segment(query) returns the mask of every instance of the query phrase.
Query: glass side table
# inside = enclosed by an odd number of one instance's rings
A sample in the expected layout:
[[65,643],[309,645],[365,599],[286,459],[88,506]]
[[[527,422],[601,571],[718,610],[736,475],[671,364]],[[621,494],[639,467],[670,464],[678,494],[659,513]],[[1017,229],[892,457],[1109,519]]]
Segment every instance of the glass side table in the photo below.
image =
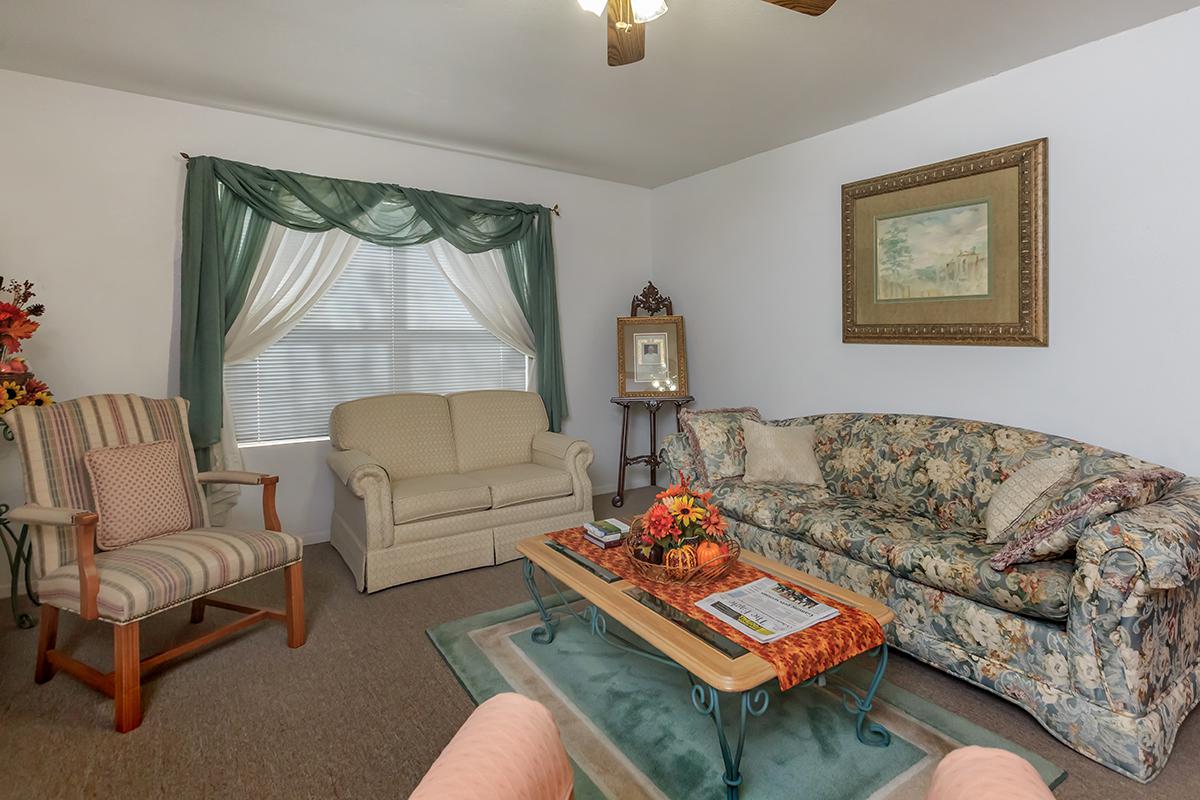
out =
[[[0,503],[0,542],[3,546],[7,562],[10,582],[10,601],[11,613],[19,628],[24,629],[33,628],[36,624],[34,617],[19,610],[19,589],[22,577],[27,595],[36,605],[40,605],[32,588],[31,572],[32,556],[32,546],[28,525],[22,525],[19,533],[14,532],[7,518],[10,506]],[[0,436],[6,441],[14,441],[14,435],[10,427],[0,418]]]

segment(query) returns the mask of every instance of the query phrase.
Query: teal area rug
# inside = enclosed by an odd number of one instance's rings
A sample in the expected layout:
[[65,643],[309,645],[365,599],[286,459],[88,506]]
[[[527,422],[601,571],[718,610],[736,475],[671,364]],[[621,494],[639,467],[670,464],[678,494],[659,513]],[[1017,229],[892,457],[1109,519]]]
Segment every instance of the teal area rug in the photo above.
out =
[[[592,635],[588,625],[563,614],[551,645],[536,644],[529,634],[540,623],[531,602],[438,626],[427,633],[477,704],[499,692],[517,691],[545,703],[554,716],[576,769],[576,798],[723,798],[722,763],[713,721],[692,707],[687,676],[683,671],[615,648]],[[818,800],[922,800],[935,763],[954,747],[973,744],[1009,749],[1031,761],[1052,788],[1066,777],[1059,767],[940,707],[884,682],[878,693],[871,719],[887,726],[893,736],[889,747],[864,746],[855,736],[854,718],[844,710],[835,680],[865,687],[874,669],[874,659],[866,655],[849,664],[823,688],[796,688],[781,695],[776,684],[768,685],[770,703],[764,716],[749,719],[743,764],[742,798],[803,797]],[[723,707],[728,731],[737,717],[736,697],[727,697]],[[639,639],[609,620],[609,631],[639,644]]]

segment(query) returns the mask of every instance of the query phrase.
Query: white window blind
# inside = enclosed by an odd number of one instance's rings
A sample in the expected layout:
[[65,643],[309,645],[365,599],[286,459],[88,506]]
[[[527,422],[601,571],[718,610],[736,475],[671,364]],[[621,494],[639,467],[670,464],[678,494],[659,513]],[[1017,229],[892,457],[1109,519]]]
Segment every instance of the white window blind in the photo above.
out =
[[445,392],[488,388],[525,389],[527,357],[495,338],[470,315],[433,261],[422,247],[387,248],[363,242],[336,282],[295,328],[252,361],[225,366],[225,386],[233,411],[238,439],[242,444],[327,436],[329,413],[337,403],[366,396],[405,391]]

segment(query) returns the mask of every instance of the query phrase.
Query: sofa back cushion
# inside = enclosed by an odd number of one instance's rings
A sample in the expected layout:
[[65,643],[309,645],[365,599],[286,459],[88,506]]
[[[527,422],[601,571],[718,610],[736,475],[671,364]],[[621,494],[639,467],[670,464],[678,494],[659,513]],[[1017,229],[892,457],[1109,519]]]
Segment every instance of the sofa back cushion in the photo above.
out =
[[815,451],[829,490],[836,495],[878,499],[937,521],[940,526],[983,529],[987,505],[995,489],[1014,472],[1037,458],[1078,454],[1081,475],[1089,476],[1157,466],[1125,455],[1066,438],[1001,425],[970,420],[914,415],[849,413],[804,417],[776,422],[782,425],[814,425],[817,433]]
[[364,398],[340,404],[331,412],[330,435],[332,446],[342,450],[354,449],[367,453],[385,468],[393,481],[411,477],[456,472],[458,467],[447,397],[435,394],[403,393]]
[[448,400],[459,470],[464,472],[532,461],[532,443],[534,434],[548,430],[548,420],[543,401],[538,394],[531,392],[496,390],[462,392],[449,395]]

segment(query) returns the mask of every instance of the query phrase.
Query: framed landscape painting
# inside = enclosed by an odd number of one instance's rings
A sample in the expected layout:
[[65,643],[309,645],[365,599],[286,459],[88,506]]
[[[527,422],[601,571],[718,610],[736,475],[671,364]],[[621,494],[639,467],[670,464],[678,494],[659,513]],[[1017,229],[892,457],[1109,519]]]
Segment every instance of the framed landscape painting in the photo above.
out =
[[1047,191],[1047,139],[1042,139],[845,185],[842,192],[843,278],[843,341],[850,343],[893,343],[1040,346],[1048,345],[1046,221]]

